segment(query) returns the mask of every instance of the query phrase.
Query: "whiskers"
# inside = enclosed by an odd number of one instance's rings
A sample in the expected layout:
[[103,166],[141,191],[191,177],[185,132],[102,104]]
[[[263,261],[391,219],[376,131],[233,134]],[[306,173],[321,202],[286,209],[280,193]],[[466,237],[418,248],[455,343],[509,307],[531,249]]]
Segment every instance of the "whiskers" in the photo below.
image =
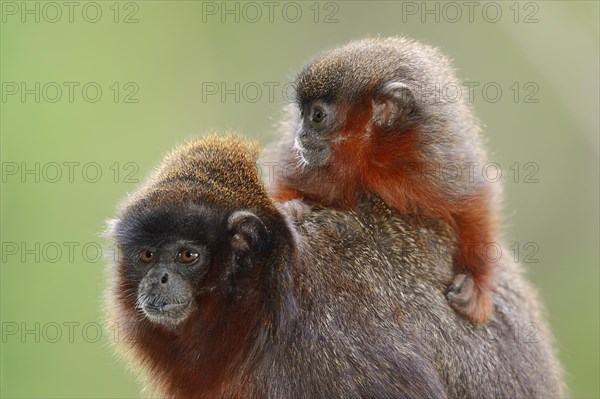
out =
[[293,154],[293,155],[297,163],[296,166],[299,169],[303,171],[308,166],[308,162],[307,161],[302,155],[303,149],[300,143],[299,142],[298,138],[295,138],[293,148],[292,146]]

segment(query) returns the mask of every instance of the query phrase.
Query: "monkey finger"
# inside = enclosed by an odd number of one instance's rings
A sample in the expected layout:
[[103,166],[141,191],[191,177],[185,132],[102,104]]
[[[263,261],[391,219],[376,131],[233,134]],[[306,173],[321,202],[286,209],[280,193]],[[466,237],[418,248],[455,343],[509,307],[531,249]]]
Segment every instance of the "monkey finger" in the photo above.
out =
[[472,299],[474,294],[474,279],[470,276],[465,275],[467,274],[457,274],[448,290],[447,296],[450,301],[454,304],[458,306],[464,306],[468,304]]

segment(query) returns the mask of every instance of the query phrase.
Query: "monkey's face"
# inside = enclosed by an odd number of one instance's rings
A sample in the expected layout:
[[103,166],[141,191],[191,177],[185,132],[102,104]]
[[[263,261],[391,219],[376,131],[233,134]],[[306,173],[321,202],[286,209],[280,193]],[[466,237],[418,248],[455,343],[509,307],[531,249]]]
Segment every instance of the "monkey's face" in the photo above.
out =
[[130,308],[135,307],[141,316],[151,322],[173,330],[186,322],[195,311],[202,312],[210,300],[210,296],[234,291],[232,286],[240,282],[235,279],[249,270],[254,256],[258,256],[269,239],[266,229],[259,217],[248,211],[237,211],[228,216],[224,211],[194,204],[172,204],[164,203],[159,206],[139,205],[125,211],[121,219],[117,221],[112,234],[120,249],[119,273],[129,292],[123,292],[122,297]]
[[399,133],[411,126],[411,117],[415,107],[415,102],[411,91],[405,84],[397,82],[390,82],[379,87],[372,92],[360,95],[360,100],[354,100],[350,105],[342,99],[330,101],[324,99],[304,100],[300,102],[300,122],[295,141],[295,147],[306,166],[313,167],[321,167],[330,162],[337,146],[346,141],[352,143],[368,143],[374,136]]
[[121,219],[115,223],[113,235],[120,249],[120,269],[121,277],[131,288],[126,297],[136,298],[134,305],[139,314],[151,322],[170,328],[176,327],[186,319],[197,305],[195,294],[199,289],[208,272],[214,249],[214,241],[208,209],[191,205],[158,206],[148,203],[135,205],[125,211]]
[[332,135],[338,126],[338,121],[337,108],[334,104],[321,100],[316,100],[300,104],[300,123],[295,140],[295,146],[304,163],[308,166],[313,167],[317,167],[325,165],[328,161],[331,155]]
[[208,252],[205,246],[198,241],[177,240],[160,245],[136,249],[137,256],[133,257],[132,267],[140,269],[141,278],[137,291],[137,301],[138,307],[150,321],[170,327],[177,325],[187,317],[193,308],[194,302],[192,281],[201,276],[207,269]]

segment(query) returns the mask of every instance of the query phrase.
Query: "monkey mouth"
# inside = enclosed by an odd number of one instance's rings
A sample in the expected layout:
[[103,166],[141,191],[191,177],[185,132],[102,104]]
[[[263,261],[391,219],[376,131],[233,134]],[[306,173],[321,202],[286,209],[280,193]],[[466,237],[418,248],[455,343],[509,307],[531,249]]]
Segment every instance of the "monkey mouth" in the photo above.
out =
[[159,300],[151,302],[146,302],[143,306],[145,310],[153,312],[167,312],[181,308],[187,306],[190,302],[176,302],[170,303]]
[[310,167],[314,167],[323,166],[327,161],[330,155],[330,150],[328,146],[310,145],[305,144],[307,143],[302,143],[298,140],[295,145],[296,149],[304,164]]
[[170,327],[174,327],[186,318],[191,311],[191,301],[168,300],[159,297],[157,298],[148,298],[142,301],[139,306],[144,314],[151,322],[164,325]]

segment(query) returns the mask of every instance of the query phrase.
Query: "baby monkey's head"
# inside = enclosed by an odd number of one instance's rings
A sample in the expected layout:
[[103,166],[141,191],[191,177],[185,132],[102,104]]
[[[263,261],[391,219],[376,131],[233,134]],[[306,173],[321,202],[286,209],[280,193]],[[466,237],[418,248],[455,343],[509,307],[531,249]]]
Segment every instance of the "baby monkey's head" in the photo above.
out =
[[[349,140],[353,147],[368,146],[382,141],[402,139],[401,135],[417,126],[427,129],[427,125],[435,116],[446,117],[444,109],[447,104],[425,105],[435,88],[454,79],[446,59],[433,48],[408,39],[400,38],[381,39],[369,39],[353,42],[322,54],[305,66],[296,79],[296,103],[300,117],[295,143],[295,147],[305,164],[310,167],[319,167],[328,164],[337,149],[346,146]],[[357,151],[356,157],[362,155]]]

